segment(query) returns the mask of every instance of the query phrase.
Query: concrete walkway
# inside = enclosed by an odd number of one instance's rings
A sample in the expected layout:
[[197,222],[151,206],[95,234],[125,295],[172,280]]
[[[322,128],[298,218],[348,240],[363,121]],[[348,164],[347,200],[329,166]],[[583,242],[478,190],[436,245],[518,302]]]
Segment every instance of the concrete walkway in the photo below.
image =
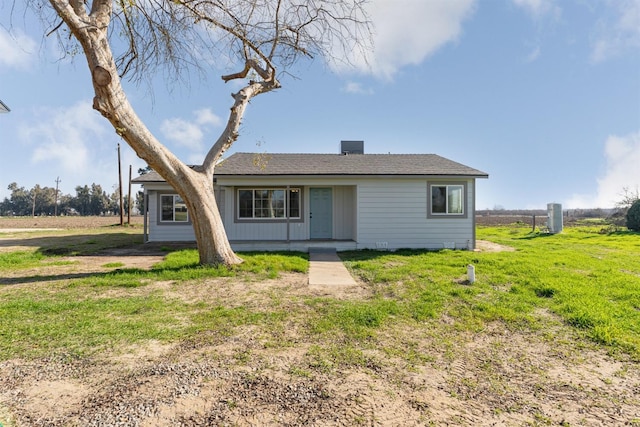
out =
[[357,285],[355,281],[346,268],[338,256],[335,248],[310,248],[309,253],[310,262],[309,273],[309,285],[314,286],[328,286],[332,285],[349,286]]

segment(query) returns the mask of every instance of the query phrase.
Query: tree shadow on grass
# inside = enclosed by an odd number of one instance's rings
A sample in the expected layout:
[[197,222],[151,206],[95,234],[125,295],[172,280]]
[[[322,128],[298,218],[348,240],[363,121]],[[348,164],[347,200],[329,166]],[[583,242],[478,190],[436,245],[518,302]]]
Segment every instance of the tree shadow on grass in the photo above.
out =
[[[149,268],[136,266],[122,267],[115,265],[111,268],[106,266],[110,263],[123,265],[134,257],[160,257],[156,263],[161,262],[166,255],[172,252],[196,247],[194,242],[182,242],[142,243],[142,236],[136,234],[120,233],[106,233],[104,234],[87,234],[56,236],[43,236],[3,239],[0,243],[0,247],[9,248],[9,252],[22,250],[17,248],[24,248],[35,247],[35,253],[44,255],[51,265],[44,263],[33,267],[33,269],[25,271],[26,275],[15,277],[4,277],[0,272],[0,285],[8,285],[94,278],[99,281],[108,277],[127,276],[152,277],[163,272],[178,271],[185,268],[192,268],[193,266],[164,267],[160,269],[154,269],[150,263]],[[61,266],[58,260],[72,264],[76,260],[87,269],[87,264],[90,271],[67,272],[63,271],[58,272],[52,272]],[[84,263],[89,257],[94,258],[105,257],[104,261],[93,259]],[[105,267],[106,271],[94,271]],[[120,261],[116,258],[122,258],[123,263],[113,261]],[[118,286],[116,278],[114,286]]]
[[546,238],[553,237],[558,235],[557,233],[555,234],[547,232],[534,232],[526,235],[527,236],[523,236],[516,238],[519,240],[531,240],[541,238]]
[[[68,273],[70,272],[61,272],[57,274],[37,274],[15,277],[0,277],[0,286],[8,286],[22,284],[27,284],[90,279],[94,281],[96,286],[101,286],[105,281],[109,282],[108,286],[113,287],[135,287],[144,285],[144,281],[152,280],[176,280],[180,278],[184,272],[192,270],[200,270],[200,274],[196,274],[196,276],[211,277],[232,276],[236,273],[232,270],[228,270],[226,275],[224,270],[214,268],[208,269],[196,264],[192,265],[170,266],[143,268],[117,268],[107,271],[91,271]],[[188,276],[195,276],[192,274]]]
[[[149,270],[137,268],[130,268],[126,269],[117,269],[105,272],[84,272],[72,273],[50,274],[14,277],[8,278],[0,278],[0,286],[6,286],[22,284],[53,282],[67,280],[73,280],[89,278],[101,279],[109,277],[117,277],[117,275],[140,275],[149,273]],[[118,288],[118,283],[113,285]]]
[[24,236],[4,238],[0,234],[0,252],[3,252],[3,248],[10,248],[4,252],[20,250],[14,248],[35,248],[37,253],[47,256],[86,256],[109,255],[144,255],[165,254],[172,251],[190,248],[196,248],[195,242],[161,242],[143,243],[143,236],[138,233],[98,233],[96,234],[76,234]]
[[61,242],[64,244],[58,244],[50,246],[43,246],[36,251],[46,256],[99,256],[103,255],[107,256],[141,256],[164,255],[176,251],[186,249],[197,249],[195,242],[181,242],[143,243],[141,239],[137,239],[117,238],[111,239],[112,235],[108,235],[109,242],[100,242],[95,240],[89,240],[83,243],[79,244],[72,242]]
[[77,234],[55,235],[45,235],[39,234],[34,236],[22,235],[15,237],[0,239],[0,248],[27,247],[37,248],[38,251],[46,255],[83,255],[94,254],[104,249],[118,247],[142,244],[142,235],[129,233],[107,233],[99,234]]

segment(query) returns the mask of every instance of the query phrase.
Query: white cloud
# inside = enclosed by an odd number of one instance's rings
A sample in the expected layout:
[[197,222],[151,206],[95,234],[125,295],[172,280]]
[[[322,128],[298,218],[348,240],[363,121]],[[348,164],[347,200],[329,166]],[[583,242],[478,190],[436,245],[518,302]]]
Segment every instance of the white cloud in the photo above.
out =
[[[434,0],[426,1],[404,0],[372,0],[369,6],[369,14],[374,27],[373,50],[368,57],[357,55],[351,60],[357,71],[389,79],[403,66],[419,64],[447,43],[457,40],[462,30],[462,23],[473,13],[475,0]],[[337,71],[348,72],[350,69],[341,64],[332,64]]]
[[199,125],[179,118],[171,118],[163,121],[160,128],[166,138],[175,142],[181,146],[186,147],[192,150],[200,150],[202,147],[202,142],[204,134]]
[[355,82],[351,82],[351,81],[346,83],[343,89],[344,92],[354,94],[366,95],[370,95],[374,93],[372,89],[368,89],[363,87],[362,84]]
[[605,143],[604,152],[606,163],[604,175],[597,180],[597,190],[595,194],[576,194],[566,203],[568,208],[592,208],[596,207],[605,208],[613,207],[620,199],[625,188],[632,190],[640,187],[640,131],[624,136],[610,136]]
[[623,0],[612,3],[616,6],[607,10],[614,10],[615,17],[607,16],[603,17],[596,28],[591,57],[592,62],[601,62],[611,58],[619,56],[630,50],[640,48],[640,0]]
[[145,164],[116,134],[110,124],[92,108],[90,101],[82,101],[68,107],[41,108],[30,114],[30,122],[19,125],[19,142],[29,159],[30,176],[41,185],[50,186],[57,176],[61,179],[61,192],[72,195],[76,186],[81,185],[100,184],[109,194],[118,181],[117,170],[117,144],[121,142],[121,159],[123,182],[127,182],[128,176],[127,166],[131,165],[134,174]]
[[9,33],[0,26],[0,66],[5,66],[20,69],[25,69],[31,64],[35,57],[34,53],[36,49],[36,44],[34,40],[22,32],[17,30],[13,35]]
[[200,109],[202,110],[197,110],[193,113],[196,115],[196,123],[201,125],[205,125],[209,124],[217,127],[222,125],[222,119],[211,111],[210,109]]
[[22,128],[21,133],[22,137],[35,147],[31,156],[32,163],[54,162],[60,164],[64,171],[83,172],[92,165],[89,160],[90,154],[86,142],[99,140],[106,133],[106,126],[99,120],[104,120],[93,110],[88,102],[80,102],[68,108],[46,108],[36,112],[34,122]]
[[[180,118],[173,118],[164,120],[161,125],[160,130],[166,138],[180,145],[194,152],[189,155],[189,162],[195,164],[201,162],[203,157],[200,153],[203,151],[205,133],[210,127],[219,127],[223,125],[223,120],[209,109],[202,109],[193,111],[194,119],[191,121]],[[190,161],[197,155],[199,161],[195,162]]]

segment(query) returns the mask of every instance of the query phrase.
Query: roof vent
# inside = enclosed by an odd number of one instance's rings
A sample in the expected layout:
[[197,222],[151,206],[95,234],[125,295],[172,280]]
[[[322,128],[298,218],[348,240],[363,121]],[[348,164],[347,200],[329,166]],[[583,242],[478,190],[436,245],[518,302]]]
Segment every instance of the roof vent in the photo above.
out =
[[364,154],[364,141],[346,141],[341,141],[341,146],[340,150],[341,154],[345,155],[352,154]]

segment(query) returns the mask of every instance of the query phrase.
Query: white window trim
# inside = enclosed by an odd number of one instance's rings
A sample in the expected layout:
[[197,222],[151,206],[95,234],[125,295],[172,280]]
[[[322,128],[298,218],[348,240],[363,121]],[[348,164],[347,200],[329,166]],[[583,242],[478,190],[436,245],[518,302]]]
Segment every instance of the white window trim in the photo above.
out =
[[[237,187],[235,190],[235,222],[268,222],[272,223],[277,222],[303,222],[303,191],[302,187],[296,186],[282,187]],[[282,217],[275,217],[271,218],[267,217],[255,217],[255,191],[265,191],[263,190],[274,191],[284,191],[285,195],[284,200],[285,205],[284,210],[285,215]],[[240,191],[252,191],[253,195],[253,217],[240,217]],[[287,192],[297,191],[299,194],[299,207],[298,209],[299,215],[295,217],[289,217],[289,198]]]
[[[187,217],[186,221],[179,221],[175,220],[176,197],[181,197],[177,194],[171,193],[162,193],[158,194],[158,198],[159,196],[158,203],[158,223],[165,225],[172,224],[180,225],[187,224],[191,223],[189,214],[188,209],[186,213]],[[173,220],[166,220],[162,218],[163,197],[172,197],[172,204]]]
[[[443,181],[429,181],[427,184],[427,218],[468,218],[468,193],[467,189],[468,187],[467,182]],[[455,187],[462,187],[462,213],[453,213],[445,212],[441,213],[437,212],[433,212],[432,193],[432,187],[446,187],[446,193],[448,198],[449,187]],[[448,199],[445,204],[447,211],[449,207]]]

